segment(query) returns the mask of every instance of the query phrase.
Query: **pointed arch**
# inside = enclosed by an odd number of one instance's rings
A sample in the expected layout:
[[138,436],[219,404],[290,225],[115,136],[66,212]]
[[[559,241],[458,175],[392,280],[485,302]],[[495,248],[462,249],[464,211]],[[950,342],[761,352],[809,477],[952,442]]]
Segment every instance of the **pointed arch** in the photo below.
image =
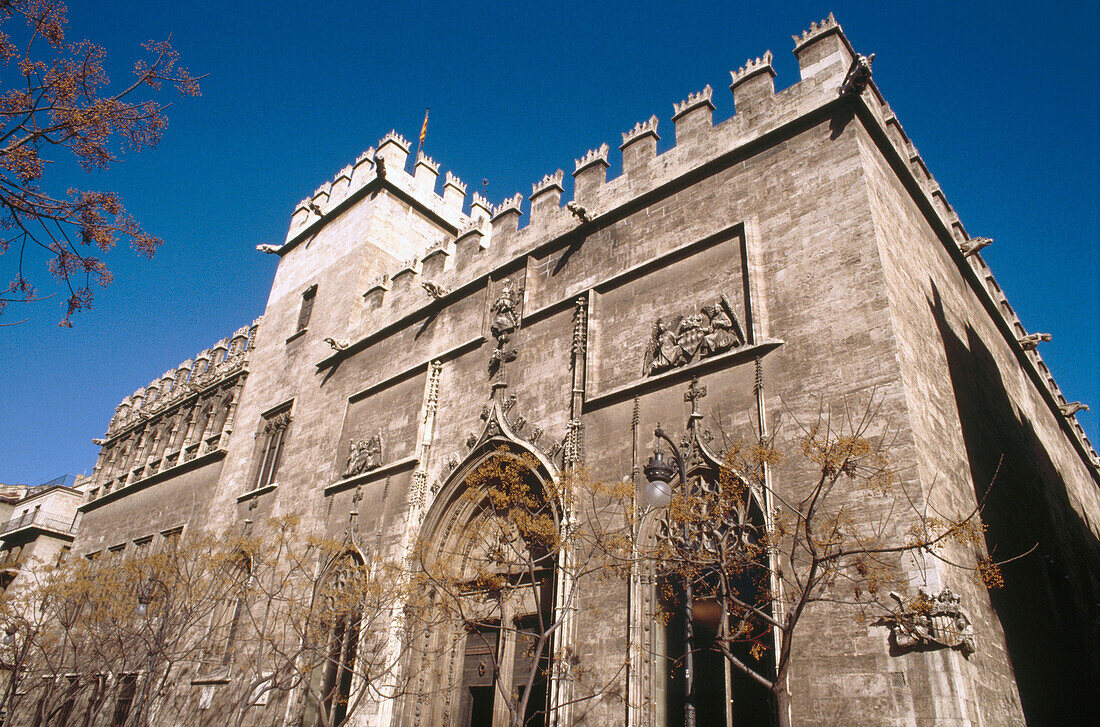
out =
[[[685,658],[689,648],[693,657],[694,683],[693,698],[698,723],[718,725],[771,724],[772,698],[760,685],[729,665],[716,646],[723,628],[734,634],[741,622],[719,591],[726,588],[770,612],[773,603],[768,596],[769,557],[765,549],[757,547],[769,528],[765,494],[753,478],[746,476],[710,448],[693,419],[681,447],[685,455],[686,485],[703,508],[718,501],[722,505],[692,522],[702,526],[699,532],[682,532],[666,510],[651,510],[643,516],[638,542],[641,558],[639,571],[632,579],[631,640],[632,692],[641,695],[640,704],[634,708],[631,725],[682,724],[686,701]],[[720,535],[713,540],[722,541],[721,534],[736,533],[754,555],[745,568],[720,573],[716,567],[706,565],[706,558],[692,558],[693,565],[679,569],[659,561],[670,556],[659,544],[680,538],[694,541],[693,548],[708,548],[707,528]],[[774,650],[769,648],[761,658],[747,644],[731,642],[730,648],[740,660],[760,667],[762,672],[774,668]],[[730,486],[744,493],[743,497],[727,497]],[[685,588],[685,580],[690,579],[692,588]],[[655,628],[644,628],[650,624],[664,624]]]
[[[445,697],[428,705],[408,704],[406,722],[413,725],[447,724],[507,724],[508,709],[519,709],[519,704],[505,705],[508,695],[526,694],[525,725],[546,725],[552,708],[551,677],[554,653],[558,645],[558,620],[568,613],[557,600],[563,589],[560,565],[563,524],[568,516],[556,466],[543,454],[515,435],[494,403],[481,437],[443,482],[420,524],[419,569],[437,589],[429,598],[447,602],[447,617],[441,628],[426,629],[412,669],[416,673],[418,693],[441,692]],[[497,467],[522,484],[505,499],[492,483]],[[511,507],[523,514],[504,513]]]

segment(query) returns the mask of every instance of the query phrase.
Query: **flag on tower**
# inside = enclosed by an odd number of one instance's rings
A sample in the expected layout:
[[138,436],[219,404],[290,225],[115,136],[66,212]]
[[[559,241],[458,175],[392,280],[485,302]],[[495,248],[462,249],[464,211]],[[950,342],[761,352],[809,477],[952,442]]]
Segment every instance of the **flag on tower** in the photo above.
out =
[[426,107],[425,115],[419,137],[419,147],[423,147],[426,136],[428,124],[428,116],[429,108]]

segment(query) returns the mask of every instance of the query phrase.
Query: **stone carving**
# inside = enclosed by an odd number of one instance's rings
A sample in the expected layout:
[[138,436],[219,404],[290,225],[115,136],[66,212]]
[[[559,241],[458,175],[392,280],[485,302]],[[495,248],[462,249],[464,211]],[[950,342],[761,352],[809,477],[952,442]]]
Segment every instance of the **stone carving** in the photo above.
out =
[[276,254],[280,251],[280,246],[275,245],[271,244],[260,244],[256,246],[256,250],[266,254]]
[[590,218],[587,210],[585,207],[578,204],[574,201],[569,201],[566,205],[567,210],[582,222],[589,222],[591,218]]
[[497,298],[491,308],[493,315],[493,321],[491,325],[491,332],[494,337],[499,339],[514,332],[519,325],[518,310],[520,299],[519,293],[515,290],[511,281],[505,281]]
[[642,375],[654,375],[733,348],[739,347],[745,343],[745,337],[728,298],[723,294],[717,303],[702,306],[700,313],[687,316],[677,316],[668,324],[658,317],[645,353]]
[[1060,406],[1059,409],[1063,416],[1067,417],[1075,415],[1078,411],[1089,411],[1088,405],[1078,402],[1072,402]]
[[383,465],[383,438],[381,432],[376,435],[364,440],[349,439],[349,452],[344,473],[346,478]]
[[422,286],[427,293],[433,300],[437,300],[441,299],[450,293],[449,289],[430,281],[423,281]]
[[507,347],[512,335],[520,325],[519,310],[522,290],[516,291],[511,280],[506,280],[503,284],[497,298],[491,306],[491,310],[493,317],[490,329],[492,335],[498,342],[490,357],[489,368],[490,375],[494,376],[501,372],[504,364],[514,361],[518,354],[516,349]]
[[992,244],[992,239],[987,237],[974,237],[959,244],[960,249],[965,257],[969,257]]
[[860,94],[871,81],[871,67],[876,54],[872,53],[868,57],[857,53],[839,90],[839,95],[843,96]]
[[270,433],[279,430],[285,430],[289,425],[292,419],[291,415],[289,411],[283,411],[268,419],[264,428],[266,433]]
[[975,652],[974,634],[971,620],[960,605],[960,597],[947,588],[934,595],[921,587],[916,598],[908,603],[893,591],[889,594],[898,604],[897,609],[876,622],[891,629],[890,638],[899,649],[927,649],[941,647],[959,649],[965,657]]
[[467,438],[465,442],[468,449],[472,449],[477,443],[478,439],[477,435],[471,433]]
[[322,340],[328,344],[335,351],[342,351],[346,349],[350,346],[350,342],[346,339],[335,339],[331,337],[327,337]]
[[445,466],[448,472],[454,470],[460,464],[460,460],[458,454],[453,453],[448,456],[445,462]]
[[1040,342],[1048,342],[1052,340],[1052,334],[1046,333],[1034,333],[1018,338],[1018,342],[1024,350],[1035,350]]

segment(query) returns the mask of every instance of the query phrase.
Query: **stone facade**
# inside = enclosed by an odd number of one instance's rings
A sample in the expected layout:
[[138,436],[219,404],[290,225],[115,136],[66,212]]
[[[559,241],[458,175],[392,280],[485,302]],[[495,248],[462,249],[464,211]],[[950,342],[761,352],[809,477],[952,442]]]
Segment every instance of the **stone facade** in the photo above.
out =
[[[795,447],[796,427],[776,427],[778,417],[812,422],[821,407],[880,400],[880,415],[897,433],[892,451],[911,490],[942,511],[967,511],[985,496],[986,543],[1000,556],[1040,548],[1006,570],[1007,588],[993,594],[935,562],[911,573],[913,584],[963,604],[973,629],[973,654],[950,648],[893,653],[887,630],[825,607],[811,612],[795,651],[790,684],[794,725],[1007,725],[1064,720],[1086,706],[1097,671],[1096,603],[1100,601],[1100,461],[963,226],[832,16],[794,38],[802,80],[776,93],[770,51],[732,73],[733,117],[713,125],[714,94],[709,87],[674,105],[674,146],[657,155],[657,116],[622,134],[622,172],[610,180],[607,144],[576,159],[572,201],[563,206],[564,175],[559,169],[533,186],[524,227],[520,194],[493,208],[448,172],[439,194],[439,165],[422,155],[407,173],[409,143],[392,132],[297,207],[284,245],[271,250],[281,258],[262,320],[123,401],[110,426],[90,489],[75,550],[85,555],[184,525],[218,530],[297,511],[319,532],[347,533],[359,550],[399,558],[414,539],[446,522],[453,493],[487,441],[531,452],[551,477],[582,461],[597,478],[619,480],[649,453],[632,431],[650,432],[658,422],[680,432],[691,410],[683,395],[693,377],[709,389],[699,408],[704,425],[753,441],[771,427],[782,450]],[[625,584],[606,583],[583,594],[562,640],[590,674],[604,675],[639,706],[656,701],[657,676],[615,677],[632,655],[627,634],[646,628]],[[662,711],[603,699],[554,712],[554,724],[655,725]],[[462,723],[441,697],[433,704],[376,704],[358,714],[357,724],[430,725]],[[179,724],[210,723],[197,686],[178,684]],[[777,491],[792,494],[807,466],[791,457],[770,474]],[[887,516],[852,497],[852,514],[873,523]],[[569,685],[556,684],[550,699],[566,703]],[[949,555],[973,562],[973,553],[960,547]],[[444,692],[456,677],[441,666]]]

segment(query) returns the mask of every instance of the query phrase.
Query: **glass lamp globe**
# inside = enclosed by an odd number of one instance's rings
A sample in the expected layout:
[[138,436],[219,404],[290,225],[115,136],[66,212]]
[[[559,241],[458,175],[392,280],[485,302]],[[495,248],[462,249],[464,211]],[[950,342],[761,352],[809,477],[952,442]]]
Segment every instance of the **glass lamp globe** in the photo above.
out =
[[641,491],[641,495],[644,502],[651,507],[662,508],[668,505],[671,500],[672,494],[672,489],[669,483],[660,479],[649,481],[642,486]]

